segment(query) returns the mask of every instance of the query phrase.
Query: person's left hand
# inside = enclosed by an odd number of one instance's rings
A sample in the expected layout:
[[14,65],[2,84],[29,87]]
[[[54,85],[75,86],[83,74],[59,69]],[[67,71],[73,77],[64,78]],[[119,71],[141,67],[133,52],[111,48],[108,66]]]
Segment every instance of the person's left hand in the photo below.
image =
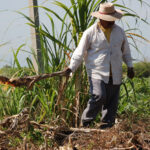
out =
[[131,79],[133,79],[135,74],[134,72],[134,68],[132,67],[130,68],[128,68],[127,72],[127,76]]

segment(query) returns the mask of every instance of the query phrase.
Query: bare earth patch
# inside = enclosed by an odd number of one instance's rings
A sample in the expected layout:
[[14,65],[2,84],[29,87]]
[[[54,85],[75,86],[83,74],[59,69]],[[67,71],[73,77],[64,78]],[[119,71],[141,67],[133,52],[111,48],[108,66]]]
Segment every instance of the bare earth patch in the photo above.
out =
[[12,116],[6,118],[0,122],[0,150],[14,150],[18,149],[27,150],[111,150],[150,150],[150,119],[141,119],[135,122],[128,119],[123,120],[117,123],[113,128],[105,130],[100,130],[97,125],[91,128],[74,128],[62,126],[52,126],[44,124],[40,124],[34,121],[31,121],[28,112],[25,108],[21,113],[16,115]]

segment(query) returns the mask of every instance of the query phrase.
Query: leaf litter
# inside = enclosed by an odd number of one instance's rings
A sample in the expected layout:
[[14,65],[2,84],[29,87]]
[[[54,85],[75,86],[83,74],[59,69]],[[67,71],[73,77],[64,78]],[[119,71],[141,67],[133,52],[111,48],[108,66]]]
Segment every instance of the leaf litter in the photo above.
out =
[[137,121],[127,119],[123,119],[117,122],[115,126],[110,129],[104,130],[100,130],[98,123],[92,127],[88,128],[80,128],[66,127],[66,125],[62,125],[58,126],[58,125],[52,126],[49,124],[41,124],[30,119],[29,114],[29,110],[25,107],[19,114],[8,117],[0,121],[0,150],[16,150],[14,149],[21,150],[19,149],[26,150],[150,150],[150,118],[145,119],[141,119]]

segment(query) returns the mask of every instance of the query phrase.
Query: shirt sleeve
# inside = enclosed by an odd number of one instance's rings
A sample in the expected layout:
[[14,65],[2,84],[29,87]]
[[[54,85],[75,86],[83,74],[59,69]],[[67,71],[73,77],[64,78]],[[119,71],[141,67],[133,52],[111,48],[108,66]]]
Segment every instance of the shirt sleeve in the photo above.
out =
[[72,71],[72,72],[76,72],[74,71],[78,68],[82,61],[85,53],[89,46],[89,41],[88,34],[85,32],[84,32],[78,46],[73,53],[73,55],[72,55],[69,67]]
[[128,41],[124,31],[123,32],[124,39],[122,45],[122,46],[123,60],[127,66],[128,67],[133,67],[131,53]]

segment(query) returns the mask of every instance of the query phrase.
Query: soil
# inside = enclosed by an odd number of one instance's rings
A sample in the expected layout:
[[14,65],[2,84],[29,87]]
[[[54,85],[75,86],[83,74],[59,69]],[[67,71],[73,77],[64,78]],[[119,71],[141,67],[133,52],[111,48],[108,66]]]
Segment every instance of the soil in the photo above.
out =
[[112,128],[104,130],[99,130],[99,124],[96,124],[89,128],[76,128],[66,127],[62,125],[60,126],[52,126],[45,124],[40,124],[31,120],[26,112],[17,115],[8,117],[1,121],[0,126],[0,150],[58,150],[150,150],[150,119],[134,119],[134,117],[131,119],[122,119],[117,122]]

